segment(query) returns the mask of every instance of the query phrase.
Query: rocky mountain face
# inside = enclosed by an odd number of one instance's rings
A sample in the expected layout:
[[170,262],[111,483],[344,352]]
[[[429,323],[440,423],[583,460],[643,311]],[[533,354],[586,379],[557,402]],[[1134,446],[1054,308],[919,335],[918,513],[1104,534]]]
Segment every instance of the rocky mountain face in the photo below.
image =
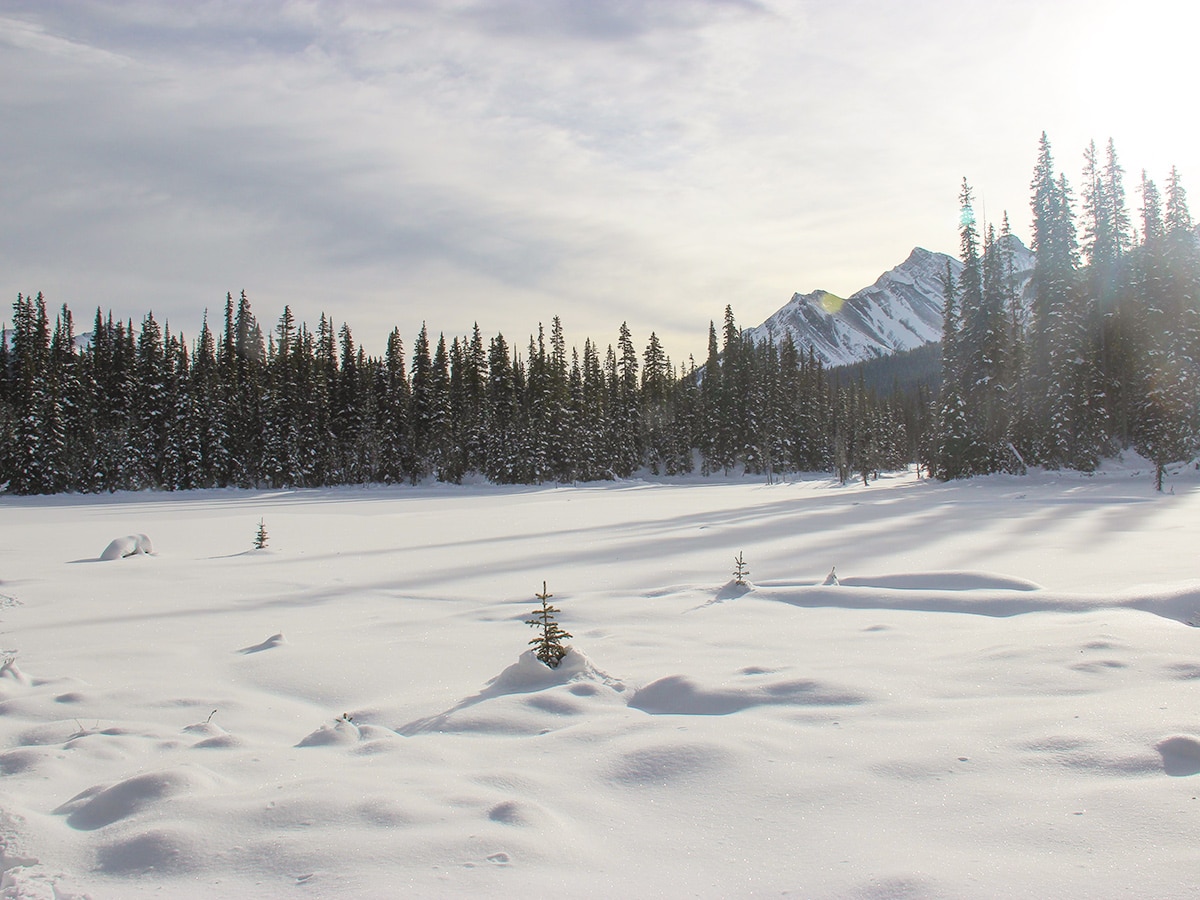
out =
[[[758,327],[745,330],[745,336],[754,341],[769,339],[781,342],[788,334],[804,353],[811,346],[816,357],[828,367],[844,365],[915,348],[941,339],[943,304],[942,276],[948,262],[953,276],[958,278],[963,265],[954,257],[916,247],[904,262],[885,273],[873,284],[844,299],[822,290],[793,295],[790,301]],[[1034,255],[1015,236],[1011,237],[1018,288],[1024,293],[1032,273]]]

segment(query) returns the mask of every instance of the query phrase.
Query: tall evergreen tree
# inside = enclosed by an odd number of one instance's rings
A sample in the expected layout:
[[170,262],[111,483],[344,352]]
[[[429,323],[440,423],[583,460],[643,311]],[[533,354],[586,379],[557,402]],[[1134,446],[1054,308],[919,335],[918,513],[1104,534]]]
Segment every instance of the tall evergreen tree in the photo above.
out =
[[1137,294],[1143,301],[1146,351],[1143,357],[1142,396],[1133,433],[1135,449],[1154,463],[1156,489],[1162,490],[1167,464],[1192,458],[1200,441],[1200,364],[1200,330],[1197,303],[1200,298],[1200,262],[1187,203],[1177,172],[1173,167],[1168,182],[1166,220],[1160,220],[1160,198],[1152,181],[1143,173],[1143,224],[1145,239],[1139,258]]
[[[930,467],[933,474],[943,480],[965,477],[970,473],[971,437],[963,394],[963,376],[958,282],[948,260],[941,278],[943,293],[942,376],[936,419],[934,443],[930,457]],[[834,447],[843,483],[848,475],[849,464],[844,438]]]

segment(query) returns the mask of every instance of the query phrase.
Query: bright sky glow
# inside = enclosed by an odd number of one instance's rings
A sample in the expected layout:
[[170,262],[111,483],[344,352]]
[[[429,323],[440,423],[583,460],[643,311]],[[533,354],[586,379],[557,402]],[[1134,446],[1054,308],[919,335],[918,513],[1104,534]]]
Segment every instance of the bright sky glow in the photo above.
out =
[[797,0],[514,0],[429,2],[65,3],[0,0],[0,166],[0,283],[6,308],[18,292],[44,291],[52,306],[66,302],[84,324],[98,306],[138,321],[147,310],[194,337],[205,309],[217,317],[226,292],[245,289],[264,325],[273,324],[286,302],[311,326],[323,310],[375,353],[395,325],[410,345],[423,319],[435,333],[503,332],[514,346],[558,314],[572,343],[613,341],[623,320],[641,344],[655,329],[676,362],[704,353],[708,322],[732,304],[741,325],[757,325],[796,292],[826,289],[845,297],[904,259],[914,245],[954,252],[962,176],[975,187],[977,216],[997,221],[1006,208],[1019,235],[1028,233],[1028,186],[1040,131],[1049,132],[1058,165],[1076,182],[1086,142],[1115,139],[1131,193],[1143,166],[1161,185],[1173,163],[1190,186],[1200,175],[1190,40],[1200,29],[1200,14],[1185,4],[1154,0],[1132,7],[1114,2],[801,2]]

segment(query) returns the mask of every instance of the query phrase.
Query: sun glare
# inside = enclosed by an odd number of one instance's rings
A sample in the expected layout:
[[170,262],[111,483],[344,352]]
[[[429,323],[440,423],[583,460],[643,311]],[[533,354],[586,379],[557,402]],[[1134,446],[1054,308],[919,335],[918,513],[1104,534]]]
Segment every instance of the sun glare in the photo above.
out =
[[[1085,23],[1080,23],[1070,65],[1074,92],[1073,103],[1079,128],[1096,140],[1098,146],[1112,136],[1123,159],[1150,169],[1152,177],[1165,178],[1166,168],[1175,163],[1194,180],[1200,178],[1200,121],[1190,100],[1195,82],[1195,37],[1200,31],[1200,7],[1171,0],[1149,0],[1131,13],[1126,6],[1098,5]],[[1150,39],[1132,41],[1136,34]]]

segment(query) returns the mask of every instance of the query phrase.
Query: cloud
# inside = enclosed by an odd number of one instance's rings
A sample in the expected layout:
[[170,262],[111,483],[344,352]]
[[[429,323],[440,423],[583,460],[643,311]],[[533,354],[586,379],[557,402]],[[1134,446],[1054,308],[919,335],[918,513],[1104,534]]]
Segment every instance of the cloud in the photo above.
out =
[[[913,244],[954,248],[958,181],[967,174],[991,213],[1008,205],[1019,228],[1038,133],[1060,122],[1028,59],[1046,63],[1073,10],[1045,12],[1029,0],[1001,9],[985,4],[715,0],[459,0],[341,3],[318,1],[162,3],[8,4],[0,22],[0,109],[8,138],[1,143],[0,289],[41,290],[83,315],[98,304],[135,319],[149,309],[194,333],[204,306],[219,307],[227,290],[247,289],[261,320],[273,320],[285,302],[311,323],[321,311],[352,325],[360,344],[378,352],[391,326],[465,332],[474,321],[518,344],[538,323],[560,314],[570,333],[608,342],[622,320],[642,335],[656,329],[676,359],[704,351],[707,323],[731,303],[744,324],[757,324],[797,290],[824,288],[846,296],[904,258]],[[1074,153],[1075,130],[1058,145]]]
[[681,0],[671,3],[663,3],[652,0],[601,0],[589,3],[579,3],[572,0],[500,0],[500,2],[481,2],[465,6],[461,13],[464,19],[477,23],[490,34],[521,39],[569,39],[610,43],[635,41],[659,32],[693,31],[728,16],[765,13],[766,9],[762,4],[748,0]]

